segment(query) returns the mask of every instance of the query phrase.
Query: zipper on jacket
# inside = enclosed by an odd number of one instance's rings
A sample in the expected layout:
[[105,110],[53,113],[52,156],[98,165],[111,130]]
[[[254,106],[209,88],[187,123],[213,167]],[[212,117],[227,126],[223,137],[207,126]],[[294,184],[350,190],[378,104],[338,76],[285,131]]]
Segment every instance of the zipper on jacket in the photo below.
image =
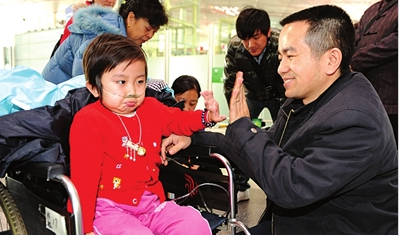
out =
[[[280,147],[283,138],[291,115],[294,111],[293,109],[290,109],[289,114],[287,115],[284,110],[285,109],[281,109],[285,115],[286,115],[287,119],[285,123],[284,128],[279,141],[278,146]],[[273,235],[275,234],[274,229],[274,212],[275,208],[273,207],[272,211],[271,222],[271,234]]]
[[279,141],[278,146],[281,147],[280,145],[281,145],[283,137],[284,137],[285,132],[288,125],[289,120],[291,115],[294,111],[293,109],[290,109],[289,114],[287,115],[284,110],[283,108],[282,110],[285,115],[286,115],[287,119],[285,123],[284,128]]

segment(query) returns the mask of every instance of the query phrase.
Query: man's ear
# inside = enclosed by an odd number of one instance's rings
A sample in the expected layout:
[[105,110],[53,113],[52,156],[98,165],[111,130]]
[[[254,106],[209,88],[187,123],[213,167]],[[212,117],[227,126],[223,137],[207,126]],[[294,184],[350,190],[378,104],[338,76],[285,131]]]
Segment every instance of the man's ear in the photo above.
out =
[[270,26],[267,36],[267,38],[270,38],[271,34],[271,28]]
[[97,97],[95,98],[99,97],[99,93],[97,87],[92,86],[89,82],[86,82],[86,87],[94,97]]
[[339,68],[342,61],[342,53],[340,49],[336,48],[333,48],[329,50],[328,55],[328,63],[326,73],[329,75],[336,73],[336,72]]

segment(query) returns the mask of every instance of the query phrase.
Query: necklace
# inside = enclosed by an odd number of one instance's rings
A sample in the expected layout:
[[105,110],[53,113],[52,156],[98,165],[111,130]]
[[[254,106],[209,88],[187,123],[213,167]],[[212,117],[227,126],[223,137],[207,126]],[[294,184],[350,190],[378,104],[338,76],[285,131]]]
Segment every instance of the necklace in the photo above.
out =
[[142,131],[141,122],[139,116],[134,112],[133,116],[136,116],[138,121],[139,127],[139,138],[138,143],[133,143],[129,132],[120,116],[116,114],[124,128],[128,136],[129,137],[123,136],[122,139],[122,147],[126,147],[126,153],[124,157],[133,161],[136,161],[136,153],[140,156],[144,156],[146,153],[146,149],[142,146],[140,146],[141,142]]

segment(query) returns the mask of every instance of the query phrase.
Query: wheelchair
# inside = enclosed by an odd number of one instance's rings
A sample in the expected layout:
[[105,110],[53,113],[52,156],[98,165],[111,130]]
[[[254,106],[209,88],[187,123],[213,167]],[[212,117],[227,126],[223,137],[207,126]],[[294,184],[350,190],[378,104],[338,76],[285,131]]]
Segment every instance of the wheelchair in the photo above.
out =
[[[2,234],[83,234],[82,216],[79,197],[75,188],[69,177],[69,128],[75,113],[86,105],[97,100],[84,88],[78,88],[68,92],[66,97],[58,101],[52,106],[44,106],[25,111],[20,111],[0,117],[0,177],[5,177],[0,184],[0,203],[2,210],[0,214],[0,228]],[[167,199],[174,200],[179,204],[191,205],[200,210],[203,215],[208,221],[215,234],[218,226],[230,225],[231,234],[235,234],[236,226],[241,227],[244,232],[249,234],[246,226],[236,219],[236,195],[234,174],[228,160],[221,155],[215,152],[215,147],[189,147],[170,158],[170,165],[166,167],[161,167],[160,180],[164,183]],[[176,106],[174,98],[169,94],[147,88],[146,95],[155,97],[166,105],[171,106]],[[219,164],[214,172],[209,170],[208,160],[218,160]],[[69,198],[72,204],[72,212],[67,212],[66,207]],[[220,166],[226,168],[227,176],[221,174],[218,170]],[[201,166],[197,170],[182,166]],[[225,214],[215,213],[214,209],[223,210]],[[225,200],[221,200],[221,191],[224,192]],[[178,179],[182,180],[181,185],[176,184]],[[198,165],[198,160],[206,165]],[[185,183],[186,179],[190,180],[189,184]],[[195,188],[186,188],[191,185]]]
[[[6,173],[5,182],[0,184],[0,200],[3,211],[0,224],[6,226],[5,230],[1,228],[1,234],[40,234],[44,235],[51,234],[83,234],[82,216],[78,194],[66,171],[64,165],[55,163],[43,162],[25,164]],[[214,234],[218,232],[220,227],[230,227],[230,234],[236,234],[236,226],[240,227],[245,234],[249,234],[247,227],[241,222],[236,219],[237,207],[235,184],[235,178],[229,161],[222,155],[214,152],[216,147],[208,146],[191,146],[169,158],[169,165],[160,167],[160,180],[164,183],[165,193],[168,200],[174,200],[179,204],[190,205],[200,210],[203,217],[207,219]],[[215,171],[211,172],[209,166],[216,161],[227,170],[227,176]],[[69,197],[71,201],[73,210],[70,214],[66,209],[66,202]],[[199,166],[198,170],[189,166]],[[224,211],[224,215],[214,211]]]

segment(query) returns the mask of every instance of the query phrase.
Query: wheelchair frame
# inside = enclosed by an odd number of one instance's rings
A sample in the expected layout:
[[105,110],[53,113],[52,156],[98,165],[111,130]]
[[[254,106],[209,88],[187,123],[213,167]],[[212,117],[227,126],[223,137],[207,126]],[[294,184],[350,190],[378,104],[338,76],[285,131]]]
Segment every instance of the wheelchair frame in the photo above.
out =
[[[72,213],[67,212],[67,210],[53,204],[32,193],[24,184],[6,175],[6,188],[0,188],[0,193],[4,191],[7,201],[13,206],[11,211],[3,211],[10,226],[17,225],[9,230],[12,234],[74,234],[83,235],[82,214],[79,198],[76,189],[70,179],[65,173],[64,165],[51,163],[30,163],[18,168],[17,172],[26,173],[30,175],[45,179],[47,181],[53,181],[61,183],[65,189],[72,204]],[[229,201],[231,211],[228,220],[231,234],[236,234],[236,226],[239,226],[245,234],[250,234],[246,226],[241,222],[236,219],[236,201],[235,180],[231,165],[225,157],[218,153],[214,153],[212,147],[206,147],[201,149],[189,148],[181,151],[184,156],[184,152],[191,153],[200,150],[205,151],[206,155],[219,160],[227,170],[228,183]],[[54,224],[61,225],[66,229],[61,229],[55,228]],[[0,201],[0,203],[4,209],[4,201]],[[35,220],[31,218],[40,218]],[[64,220],[64,223],[59,221]],[[51,222],[52,220],[57,222]]]

